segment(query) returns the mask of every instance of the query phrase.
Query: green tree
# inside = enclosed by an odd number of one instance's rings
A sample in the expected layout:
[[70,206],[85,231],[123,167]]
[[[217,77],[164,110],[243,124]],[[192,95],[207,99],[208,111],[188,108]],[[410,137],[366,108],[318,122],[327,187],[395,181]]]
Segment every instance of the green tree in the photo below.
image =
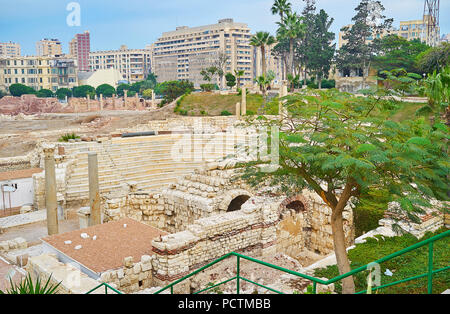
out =
[[211,82],[215,75],[218,75],[219,70],[217,67],[213,66],[201,70],[200,73],[205,81]]
[[450,65],[450,43],[443,42],[439,46],[428,49],[427,51],[423,52],[417,56],[416,65],[418,69],[421,73],[425,73],[430,74],[435,71],[440,72],[444,68]]
[[291,12],[292,6],[292,5],[289,1],[285,0],[275,0],[273,6],[271,7],[271,11],[273,15],[279,14],[280,16],[280,21],[282,21],[284,20],[284,16]]
[[95,88],[89,85],[80,85],[82,86],[74,87],[73,90],[73,97],[79,98],[83,98],[88,96],[89,94],[90,98],[94,98],[96,94],[96,92]]
[[65,99],[66,95],[68,97],[72,97],[72,91],[70,89],[66,88],[61,88],[57,90],[55,94],[56,94],[57,98],[63,100],[61,99]]
[[237,87],[240,88],[241,84],[241,78],[245,73],[245,71],[243,70],[234,70],[235,76],[237,80]]
[[420,54],[428,50],[430,47],[418,39],[410,40],[398,36],[394,34],[390,34],[380,39],[375,39],[373,44],[377,46],[378,53],[373,60],[373,66],[380,71],[390,71],[395,69],[402,68],[408,72],[422,74],[416,66],[416,60]]
[[149,82],[151,87],[149,88],[153,89],[157,84],[157,76],[153,73],[149,73],[147,77],[146,81]]
[[[450,172],[446,139],[449,135],[449,130],[443,123],[437,123],[432,127],[421,119],[399,123],[388,120],[396,103],[380,97],[358,97],[332,90],[324,91],[311,91],[307,90],[286,99],[288,128],[283,120],[258,120],[270,130],[273,125],[279,128],[279,164],[268,173],[266,168],[259,167],[263,161],[247,164],[244,168],[243,178],[255,186],[264,181],[272,187],[290,195],[297,195],[306,188],[316,193],[331,210],[331,223],[335,253],[340,274],[348,273],[351,269],[346,250],[346,242],[343,221],[343,211],[353,197],[356,200],[364,199],[372,190],[387,190],[393,201],[399,202],[402,210],[411,216],[420,211],[419,206],[431,206],[429,199],[448,200],[448,176]],[[353,278],[349,277],[343,280],[343,293],[355,293]]]
[[147,89],[142,92],[142,97],[145,99],[152,99],[152,94],[153,90],[151,89]]
[[53,92],[51,90],[47,89],[42,89],[40,90],[36,93],[37,97],[46,98],[50,98],[54,96]]
[[194,87],[193,83],[186,80],[181,80],[183,81],[167,81],[162,83],[160,87],[162,95],[164,95],[164,99],[165,103],[169,103],[173,101],[184,94],[187,94],[191,93],[194,89]]
[[428,97],[428,104],[425,106],[420,108],[415,114],[419,116],[424,115],[430,115],[430,122],[432,126],[436,120],[440,118],[440,117],[450,105],[450,66],[448,66],[439,73],[435,72],[423,80],[423,90],[424,94]]
[[25,94],[36,94],[36,91],[32,88],[22,84],[13,84],[9,87],[9,91],[12,96],[20,97],[21,96]]
[[235,86],[236,86],[236,77],[231,73],[227,73],[225,77],[227,82],[227,86],[231,88]]
[[7,93],[0,89],[0,99],[7,95]]
[[352,19],[354,23],[353,26],[345,27],[340,30],[344,32],[343,40],[348,41],[338,51],[336,59],[337,68],[342,71],[349,71],[353,70],[357,73],[361,73],[363,78],[363,89],[366,88],[366,80],[373,60],[377,52],[377,45],[370,43],[366,43],[368,38],[381,36],[386,31],[391,28],[393,19],[387,19],[383,14],[384,8],[380,1],[365,0],[361,0],[360,4],[355,8],[356,14]]
[[115,90],[117,90],[117,94],[119,97],[123,97],[124,95],[124,90],[128,90],[128,92],[131,88],[132,87],[128,84],[127,84],[121,83],[123,84],[118,85],[117,89]]
[[276,42],[275,38],[268,32],[265,32],[261,31],[259,32],[258,32],[252,37],[250,41],[250,45],[260,48],[262,61],[262,74],[265,75],[267,71],[266,52],[266,48],[269,47]]
[[108,84],[102,84],[97,87],[96,92],[97,96],[103,95],[105,97],[112,97],[112,95],[116,93],[116,89],[112,86]]
[[416,91],[419,81],[422,77],[415,73],[408,73],[405,69],[401,68],[399,69],[394,69],[390,71],[381,71],[379,74],[378,80],[384,82],[384,88],[388,89],[394,94],[401,96],[406,96],[412,94]]
[[312,30],[307,32],[313,34],[309,38],[309,49],[306,49],[306,54],[307,60],[306,65],[315,76],[317,80],[319,88],[322,88],[322,78],[328,78],[332,60],[334,56],[336,44],[331,43],[334,41],[335,34],[329,30],[334,20],[332,17],[330,20],[328,15],[323,9],[318,14],[314,15]]
[[289,44],[289,53],[287,74],[293,74],[294,64],[294,57],[295,49],[294,51],[296,39],[303,36],[305,32],[305,24],[303,24],[303,18],[298,16],[296,13],[289,13],[286,17],[282,22],[277,22],[279,27],[277,31],[277,38],[279,41],[283,40],[288,40]]
[[266,96],[267,91],[270,86],[272,82],[275,78],[275,73],[272,71],[268,71],[267,74],[264,74],[256,78],[255,81],[260,87],[261,92],[262,90],[263,96]]

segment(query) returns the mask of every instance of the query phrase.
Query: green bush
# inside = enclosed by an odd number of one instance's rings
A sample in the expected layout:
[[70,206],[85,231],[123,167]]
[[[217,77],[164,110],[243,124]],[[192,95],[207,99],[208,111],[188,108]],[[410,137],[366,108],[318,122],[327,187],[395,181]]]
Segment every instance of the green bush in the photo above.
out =
[[0,289],[0,294],[28,294],[26,295],[35,294],[55,294],[57,289],[61,283],[56,284],[52,284],[51,281],[52,276],[50,275],[48,279],[44,285],[42,285],[40,277],[33,281],[29,272],[26,277],[18,284],[14,283],[11,278],[9,279],[10,283],[10,288],[5,292]]
[[72,91],[70,89],[66,88],[61,88],[57,90],[56,93],[57,98],[63,100],[61,99],[65,99],[66,95],[68,97],[72,97]]
[[380,219],[382,219],[390,201],[389,192],[385,190],[371,190],[366,196],[362,198],[355,205],[354,211],[354,216],[355,234],[357,238],[367,232],[377,228],[379,225],[378,223]]
[[54,96],[53,92],[50,90],[46,89],[43,89],[39,90],[36,94],[37,97],[44,98],[50,98]]
[[233,114],[229,112],[230,111],[225,110],[221,112],[221,116],[230,116]]
[[186,116],[188,115],[188,111],[184,109],[180,109],[179,112],[181,115]]
[[209,92],[215,89],[215,84],[201,84],[200,86],[201,90],[205,92]]
[[20,97],[21,96],[27,94],[36,94],[36,91],[32,88],[22,84],[13,84],[9,87],[9,91],[12,96]]
[[322,85],[320,86],[324,89],[330,89],[335,88],[336,84],[335,80],[322,80]]
[[67,142],[71,139],[75,140],[81,138],[74,133],[70,133],[72,134],[66,134],[60,137],[58,141],[61,142]]

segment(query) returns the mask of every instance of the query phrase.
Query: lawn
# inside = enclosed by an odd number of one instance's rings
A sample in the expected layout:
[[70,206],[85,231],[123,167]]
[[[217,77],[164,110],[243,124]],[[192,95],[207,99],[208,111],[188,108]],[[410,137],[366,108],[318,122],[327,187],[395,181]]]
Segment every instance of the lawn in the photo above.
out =
[[399,107],[392,116],[391,119],[396,122],[400,122],[406,120],[412,120],[416,118],[415,114],[417,110],[426,105],[427,104],[421,103],[414,103],[402,102]]
[[[222,95],[209,92],[203,92],[201,93],[195,93],[185,96],[180,103],[177,110],[180,112],[185,111],[190,116],[220,116],[222,112],[226,111],[234,115],[235,113],[236,103],[241,102],[241,95]],[[264,100],[262,95],[254,94],[247,94],[247,110],[248,114],[256,114],[263,104]],[[266,110],[266,114],[274,114],[273,110]],[[273,108],[267,105],[266,108]],[[277,107],[275,111],[279,111]]]
[[[444,228],[433,233],[429,233],[420,240],[409,234],[403,236],[388,238],[369,239],[366,243],[356,245],[356,248],[349,251],[349,257],[352,269],[360,267],[419,242],[448,230]],[[427,273],[428,261],[428,246],[425,246],[388,261],[381,264],[381,285],[422,274]],[[383,294],[422,294],[427,293],[427,277],[425,277],[382,289],[376,293]],[[435,270],[449,266],[450,260],[450,237],[446,237],[434,243],[434,256],[433,269]],[[450,288],[450,269],[433,275],[433,294],[439,294]],[[324,277],[330,279],[338,276],[338,270],[336,265],[316,270],[315,277]],[[362,291],[367,289],[366,279],[368,275],[368,270],[357,274],[354,278],[357,292]],[[340,282],[336,283],[336,292],[341,292]],[[388,269],[394,274],[391,276],[385,275],[386,269]]]

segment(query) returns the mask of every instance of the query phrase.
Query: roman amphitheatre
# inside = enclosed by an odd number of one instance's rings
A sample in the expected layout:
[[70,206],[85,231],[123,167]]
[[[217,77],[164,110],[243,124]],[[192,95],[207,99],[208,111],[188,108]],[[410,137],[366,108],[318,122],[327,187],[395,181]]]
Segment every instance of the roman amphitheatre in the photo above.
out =
[[[155,100],[149,101],[137,98],[73,99],[64,106],[27,95],[20,97],[7,96],[0,100],[0,182],[19,190],[22,181],[28,188],[24,197],[30,201],[19,206],[10,199],[12,192],[3,192],[3,206],[0,221],[0,274],[18,281],[27,274],[60,284],[57,293],[86,294],[103,283],[121,293],[150,294],[233,251],[289,270],[313,276],[316,269],[335,264],[330,209],[318,195],[306,189],[295,195],[287,195],[269,185],[253,187],[240,177],[242,170],[238,163],[252,161],[249,143],[258,142],[260,134],[244,123],[247,101],[245,91],[232,116],[180,116],[173,112],[177,101],[160,108]],[[304,293],[312,283],[306,279],[287,274],[247,261],[241,261],[241,275],[257,283],[285,293]],[[189,293],[236,276],[235,260],[227,259],[173,287],[175,293]],[[394,236],[389,217],[381,220],[379,228],[356,238],[351,205],[347,206],[342,214],[347,248],[377,234],[387,237]],[[444,227],[444,216],[426,213],[413,229],[419,234]],[[240,293],[271,293],[271,290],[243,281]],[[334,285],[319,285],[318,292],[335,294]],[[222,293],[235,293],[235,284],[229,282],[221,288]],[[272,91],[282,97],[287,95],[287,87]],[[65,134],[77,134],[77,138],[59,141]],[[266,119],[279,119],[281,115],[266,115]],[[8,282],[2,281],[0,289],[6,289]],[[102,288],[92,293],[105,293]]]

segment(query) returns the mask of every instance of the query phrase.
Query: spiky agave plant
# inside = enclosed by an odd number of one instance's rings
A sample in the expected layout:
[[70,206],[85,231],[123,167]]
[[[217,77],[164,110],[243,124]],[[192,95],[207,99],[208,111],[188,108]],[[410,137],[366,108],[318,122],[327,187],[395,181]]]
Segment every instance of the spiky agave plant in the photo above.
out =
[[44,285],[42,285],[41,280],[38,276],[35,283],[28,272],[28,274],[18,285],[13,281],[11,277],[9,278],[10,284],[10,288],[4,292],[0,289],[0,294],[55,294],[58,287],[60,286],[61,282],[55,285],[51,283],[51,274],[50,276]]

